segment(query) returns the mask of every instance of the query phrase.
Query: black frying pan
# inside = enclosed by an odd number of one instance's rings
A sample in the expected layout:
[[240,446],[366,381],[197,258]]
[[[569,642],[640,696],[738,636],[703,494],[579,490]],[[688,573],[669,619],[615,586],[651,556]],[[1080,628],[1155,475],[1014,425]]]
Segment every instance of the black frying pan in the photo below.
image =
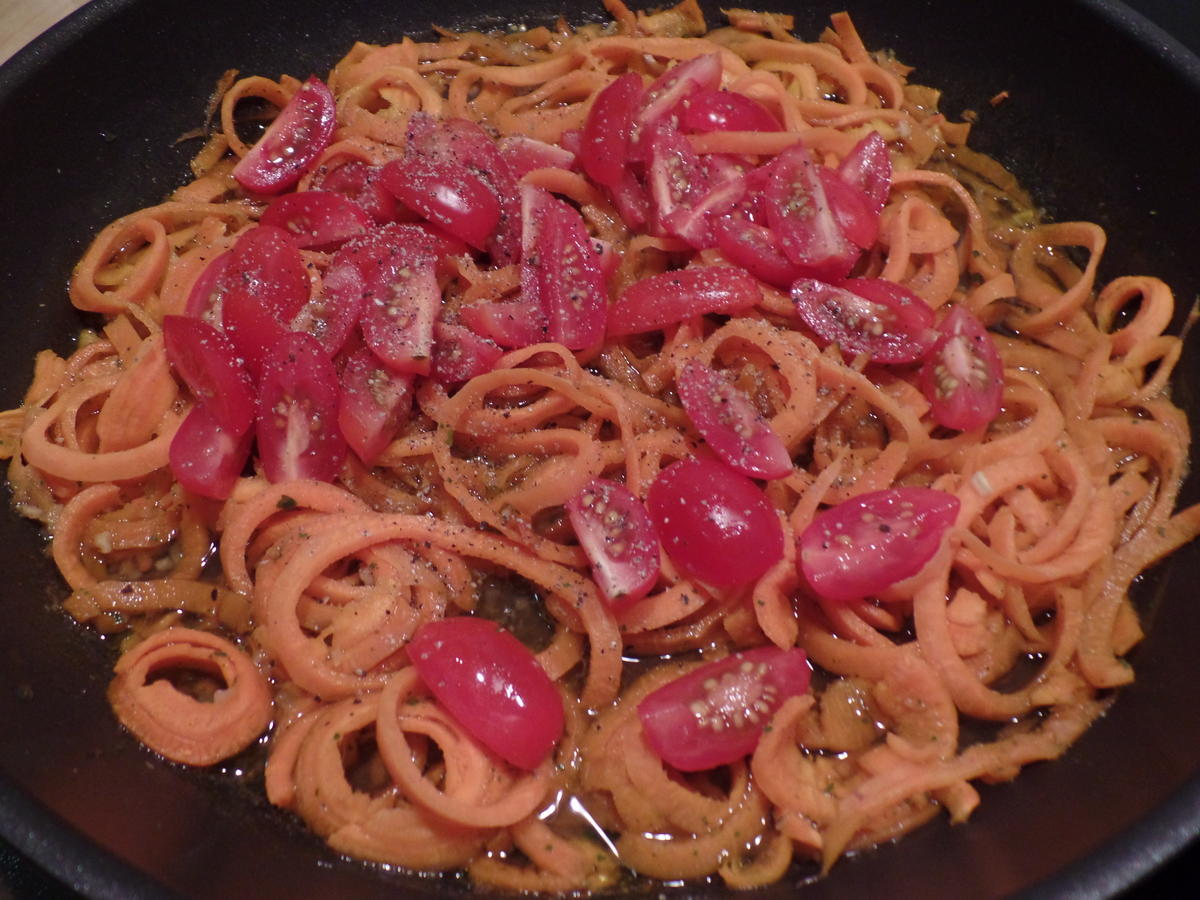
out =
[[[93,232],[120,213],[155,202],[185,177],[192,146],[175,146],[175,137],[199,125],[207,94],[226,67],[264,74],[324,72],[357,38],[380,42],[439,24],[545,22],[564,12],[574,20],[600,18],[600,2],[488,0],[291,0],[287,2],[98,0],[6,65],[0,76],[0,300],[9,312],[1,337],[0,404],[18,403],[36,350],[49,345],[63,351],[79,322],[64,299],[67,274]],[[189,771],[153,758],[117,727],[104,700],[112,649],[93,635],[78,632],[55,607],[63,593],[34,526],[5,514],[0,523],[0,836],[79,890],[98,897],[443,896],[467,889],[453,878],[418,879],[341,860],[244,784],[257,776]],[[1054,219],[1093,218],[1110,231],[1103,273],[1154,272],[1173,284],[1183,307],[1200,292],[1195,209],[1200,194],[1194,117],[1200,108],[1200,61],[1121,5],[1093,0],[855,0],[847,3],[870,46],[889,46],[918,69],[917,80],[945,87],[943,109],[955,118],[967,107],[981,112],[974,145],[1001,158],[1039,196]],[[829,878],[804,888],[804,897],[1089,896],[1118,893],[1200,832],[1200,607],[1192,596],[1200,571],[1200,547],[1191,547],[1142,580],[1137,595],[1151,632],[1134,657],[1139,679],[1061,762],[1030,767],[1015,783],[983,790],[984,802],[966,827],[936,823],[899,843],[840,863]],[[814,37],[842,2],[760,0],[778,9],[793,5],[800,33]],[[1178,393],[1193,412],[1200,410],[1200,360],[1191,355],[1180,369]],[[1196,4],[1155,4],[1176,25],[1200,27]],[[755,896],[790,898],[806,873]],[[994,110],[986,101],[1006,89],[1011,99]]]

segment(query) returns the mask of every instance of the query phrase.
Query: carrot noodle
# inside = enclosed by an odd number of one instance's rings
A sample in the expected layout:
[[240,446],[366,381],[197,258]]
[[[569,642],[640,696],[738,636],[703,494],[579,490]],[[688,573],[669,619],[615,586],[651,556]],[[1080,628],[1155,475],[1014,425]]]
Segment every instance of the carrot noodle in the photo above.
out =
[[[552,342],[506,352],[490,371],[454,388],[419,378],[413,416],[371,467],[351,455],[333,484],[245,473],[224,503],[190,495],[171,475],[167,450],[195,399],[171,371],[162,318],[183,312],[200,273],[258,221],[265,204],[243,194],[231,172],[250,149],[238,133],[240,119],[283,108],[302,82],[227,73],[209,111],[215,126],[192,163],[193,178],[160,204],[121,216],[98,233],[73,271],[68,297],[90,321],[70,355],[38,354],[22,408],[0,413],[0,444],[18,512],[45,525],[71,616],[122,643],[108,695],[120,722],[149,749],[171,760],[206,767],[264,744],[266,795],[343,854],[420,871],[462,870],[473,883],[507,891],[566,893],[620,889],[644,879],[716,879],[741,890],[831,868],[842,855],[894,839],[940,814],[962,823],[981,802],[975,784],[1013,779],[1027,763],[1059,757],[1110,703],[1109,689],[1129,683],[1142,626],[1129,590],[1141,572],[1200,534],[1200,508],[1174,509],[1189,457],[1186,419],[1169,398],[1169,379],[1182,351],[1170,287],[1153,276],[1104,276],[1105,231],[1090,222],[1046,222],[1009,172],[966,146],[969,128],[937,113],[937,91],[909,82],[910,68],[870,47],[844,12],[816,42],[796,38],[789,15],[728,9],[728,26],[710,30],[693,0],[650,14],[603,0],[612,22],[491,34],[438,30],[438,41],[354,45],[328,76],[338,112],[335,136],[297,188],[308,191],[342,165],[402,159],[413,113],[473,119],[494,133],[557,143],[584,125],[596,93],[629,71],[649,82],[678,62],[717,53],[724,88],[758,100],[785,130],[688,135],[693,151],[768,160],[801,140],[819,163],[834,167],[872,130],[886,141],[894,172],[876,240],[854,273],[905,284],[940,318],[962,304],[990,329],[1004,363],[1002,412],[992,424],[957,434],[936,424],[913,366],[880,367],[823,345],[795,316],[788,292],[763,285],[761,302],[740,314],[700,316],[576,353]],[[618,480],[643,500],[661,469],[704,444],[677,396],[676,377],[692,359],[721,371],[748,394],[794,458],[793,472],[764,486],[785,535],[785,555],[753,583],[725,590],[686,577],[666,555],[651,594],[614,612],[595,584],[563,508],[594,477]],[[496,616],[496,592],[527,610],[506,624],[527,643],[562,698],[566,728],[552,755],[530,772],[516,769],[485,748],[425,687],[406,649],[423,624],[458,615]],[[803,647],[817,670],[812,692],[785,701],[747,759],[684,776],[659,759],[643,735],[637,705],[648,693],[708,660],[755,646]],[[795,542],[823,508],[874,490],[906,485],[933,486],[958,497],[960,513],[931,562],[878,597],[839,603],[814,596],[797,570]],[[613,248],[612,297],[639,280],[692,263],[729,265],[717,248],[696,252],[678,238],[629,230],[607,194],[579,172],[543,165],[522,178],[579,208],[592,235]],[[517,299],[523,272],[462,254],[440,274],[447,321],[468,305]],[[314,297],[333,255],[304,251]],[[966,718],[996,724],[986,739],[959,732]]]

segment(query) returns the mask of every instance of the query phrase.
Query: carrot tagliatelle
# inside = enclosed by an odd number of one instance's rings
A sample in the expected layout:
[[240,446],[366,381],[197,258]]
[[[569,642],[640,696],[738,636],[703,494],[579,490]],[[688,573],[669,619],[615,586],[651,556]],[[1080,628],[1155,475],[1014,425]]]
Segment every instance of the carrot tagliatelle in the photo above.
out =
[[[69,357],[40,353],[23,407],[0,415],[16,509],[46,525],[72,616],[122,643],[108,697],[123,726],[157,755],[198,767],[265,751],[265,793],[345,855],[421,871],[463,870],[474,883],[510,891],[597,892],[648,880],[720,879],[738,889],[775,882],[798,865],[825,872],[844,854],[891,840],[945,811],[958,824],[981,802],[974,784],[1013,779],[1026,764],[1060,757],[1135,673],[1127,658],[1143,636],[1130,588],[1139,573],[1200,533],[1200,509],[1174,510],[1188,458],[1188,426],[1167,392],[1180,348],[1170,287],[1150,275],[1103,280],[1104,230],[1088,222],[1044,222],[1009,173],[967,148],[967,125],[949,122],[891,54],[869,50],[846,13],[813,42],[793,36],[790,16],[734,9],[711,31],[692,0],[652,13],[605,0],[611,23],[356,44],[322,80],[230,78],[189,182],[161,204],[127,214],[100,231],[73,273],[69,299],[91,318]],[[739,401],[751,410],[738,435],[769,435],[778,471],[749,473],[779,547],[747,580],[692,565],[662,518],[653,576],[629,596],[610,597],[581,525],[601,483],[614,483],[652,512],[663,472],[688,459],[748,465],[720,451],[714,429],[736,419]],[[458,707],[418,646],[430,626],[466,617],[493,619],[522,642],[563,721],[533,765],[524,765]],[[765,647],[804,651],[815,672],[810,689],[741,710],[762,732],[731,759],[681,772],[648,732],[647,703],[709,662]],[[948,522],[922,564],[876,589],[835,597],[806,574],[805,540],[829,512],[892,490],[927,489],[947,498]],[[936,334],[968,315],[995,354],[992,413],[976,421],[949,420],[942,404],[972,372],[928,363]],[[280,123],[329,89],[328,138],[283,182],[292,148],[264,163],[237,128],[249,104],[281,108]],[[198,389],[173,330],[182,314],[223,330],[258,407],[238,420],[233,385]],[[450,187],[488,215],[483,231],[414,191],[482,140],[512,170],[507,192],[479,165]],[[770,194],[802,183],[840,216],[822,238],[848,261],[838,272],[807,261],[787,218],[805,203],[771,207]],[[853,343],[858,314],[874,315],[903,294],[917,350],[886,360]],[[309,219],[280,211],[318,195],[350,197],[347,232],[327,242],[306,237]],[[220,267],[258,265],[245,248],[283,222],[271,248],[292,267],[257,270],[249,302],[219,278]],[[378,253],[378,234],[422,236],[421,255],[371,258],[380,271],[393,264],[394,295],[371,293],[370,269],[345,259]],[[610,87],[636,100],[615,168],[599,159]],[[333,375],[335,428],[297,401],[322,365]],[[640,290],[682,282],[699,286],[671,313],[634,302]],[[709,402],[728,404],[707,423],[687,379],[715,371]],[[350,427],[362,395],[379,411],[374,445]],[[838,336],[802,310],[813,295],[844,316]],[[328,439],[341,448],[323,476],[302,449]],[[385,309],[407,290],[433,299],[423,316]],[[256,447],[224,473],[195,473],[236,446]],[[279,322],[264,322],[288,283],[302,295]],[[714,744],[725,724],[702,702],[691,708]],[[994,737],[966,739],[963,720],[995,722]],[[247,328],[275,328],[247,354]],[[207,456],[183,456],[209,426]],[[392,327],[412,346],[380,343]],[[589,309],[580,277],[602,298]],[[546,306],[564,282],[569,302]],[[339,325],[343,303],[359,317]]]

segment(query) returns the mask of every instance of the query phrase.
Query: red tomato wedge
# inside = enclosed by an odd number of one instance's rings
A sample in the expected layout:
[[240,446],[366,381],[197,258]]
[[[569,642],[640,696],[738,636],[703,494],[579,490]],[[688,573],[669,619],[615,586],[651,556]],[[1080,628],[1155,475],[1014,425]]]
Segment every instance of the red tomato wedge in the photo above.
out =
[[415,160],[395,160],[385,165],[381,177],[383,185],[406,207],[477,249],[484,249],[500,221],[501,207],[497,196],[485,182],[462,165],[452,161],[442,162],[419,159]]
[[940,425],[960,430],[969,430],[987,425],[999,414],[1002,402],[1003,386],[1003,362],[993,340],[978,319],[962,306],[955,306],[938,327],[936,340],[923,365],[919,380],[922,391],[931,404],[931,414]]
[[564,724],[563,699],[532,653],[518,639],[489,620],[470,616],[458,616],[429,622],[418,629],[407,648],[409,658],[433,696],[476,741],[512,765],[525,770],[533,770],[548,758],[562,735]]
[[641,110],[636,114],[630,140],[630,157],[636,161],[645,162],[650,154],[649,139],[657,126],[670,120],[680,109],[686,100],[699,92],[716,90],[720,85],[722,70],[720,54],[713,52],[678,63],[659,76],[645,91]]
[[680,119],[680,129],[690,133],[708,133],[718,131],[742,131],[775,132],[781,131],[782,127],[778,120],[767,108],[757,101],[737,92],[717,90],[702,90],[689,98]]
[[576,154],[559,146],[522,135],[505,135],[497,141],[497,147],[514,178],[518,179],[532,171],[544,168],[559,168],[570,171],[576,163]]
[[862,191],[869,201],[869,208],[878,214],[884,208],[890,192],[893,169],[885,141],[879,133],[872,131],[862,138],[842,161],[838,169],[838,173],[843,182]]
[[442,297],[432,258],[423,256],[415,260],[382,267],[366,283],[366,297],[360,321],[361,330],[366,343],[379,358],[395,371],[426,375],[431,371],[435,323],[441,308]]
[[818,165],[803,145],[796,143],[773,160],[764,198],[768,224],[776,234],[787,257],[814,277],[830,279],[843,277],[851,270],[860,253],[859,249],[844,236],[826,194]]
[[601,255],[591,240],[581,213],[541,188],[523,187],[524,225],[521,281],[523,300],[537,299],[546,328],[547,339],[561,343],[573,350],[582,350],[598,344],[604,338],[607,294],[600,263]]
[[295,184],[330,142],[336,122],[336,103],[328,87],[314,76],[306,81],[275,118],[262,136],[234,168],[233,176],[245,190],[261,194],[277,194]]
[[879,213],[872,208],[872,202],[862,190],[845,182],[836,171],[822,166],[818,168],[828,203],[844,236],[859,248],[868,249],[875,245],[879,232]]
[[616,188],[623,179],[629,159],[629,144],[632,132],[634,116],[643,99],[642,77],[635,72],[628,72],[610,83],[596,95],[589,110],[581,136],[580,161],[584,172],[596,183],[609,188]]
[[339,194],[346,197],[369,214],[375,222],[381,224],[395,221],[398,213],[397,200],[381,184],[382,166],[372,165],[362,160],[352,159],[326,171],[318,170],[311,183],[312,189]]
[[185,316],[165,316],[162,325],[165,349],[170,363],[200,404],[205,406],[220,426],[235,435],[247,433],[253,421],[255,410],[255,395],[253,381],[239,360],[235,349],[226,336],[202,319]]
[[339,428],[350,448],[366,465],[372,465],[411,416],[414,393],[414,376],[391,371],[365,346],[348,355],[342,371],[337,419]]
[[739,761],[754,751],[766,726],[785,701],[808,691],[812,671],[804,650],[764,647],[733,654],[722,660],[703,664],[647,695],[637,706],[646,742],[662,760],[680,771],[700,771]]
[[618,610],[646,596],[657,582],[660,569],[660,544],[654,525],[641,501],[624,485],[604,479],[594,479],[566,504],[570,521],[591,565],[593,578],[611,607]]
[[503,354],[503,350],[494,342],[461,325],[443,322],[437,322],[434,329],[435,339],[431,375],[438,382],[449,385],[461,384],[476,376],[490,372]]
[[216,328],[221,328],[223,302],[228,289],[226,273],[233,258],[232,252],[224,252],[212,259],[205,267],[192,285],[185,307],[185,314],[202,320]]
[[689,417],[714,453],[732,469],[750,477],[769,479],[780,478],[792,473],[793,463],[784,443],[748,397],[716,371],[693,358],[685,364],[677,379],[677,392]]
[[169,449],[169,463],[173,476],[186,490],[199,495],[220,500],[228,498],[245,467],[250,455],[253,443],[253,432],[248,430],[239,435],[223,427],[206,406],[196,405],[186,416],[173,437]]
[[748,308],[762,300],[761,290],[753,278],[743,269],[730,266],[694,266],[644,278],[628,287],[609,308],[607,332],[614,337],[659,329],[691,317],[711,313],[734,313]]
[[259,457],[265,474],[272,483],[300,478],[331,482],[340,468],[346,452],[346,443],[338,426],[339,398],[338,376],[333,363],[312,336],[300,333],[289,333],[273,348],[264,363],[258,398],[258,413],[255,430]]
[[931,348],[936,337],[933,311],[925,301],[905,287],[883,279],[849,279],[836,286],[812,279],[799,279],[793,285],[792,296],[798,315],[824,342],[838,344],[849,354],[867,353],[873,362],[888,364],[910,363],[922,359]]
[[311,282],[297,246],[282,229],[261,225],[243,232],[232,249],[232,258],[222,280],[227,287],[221,306],[222,326],[253,376],[258,374],[265,353],[284,337],[293,318],[308,299],[311,291]]
[[492,302],[484,301],[461,307],[459,313],[461,321],[476,333],[493,341],[503,348],[516,349],[547,341],[545,317],[536,298],[522,297],[518,299]]
[[343,195],[328,191],[309,190],[286,194],[275,199],[260,218],[260,225],[269,225],[281,228],[290,235],[299,247],[324,251],[334,250],[351,238],[364,233],[373,225],[373,220],[366,211]]
[[834,601],[849,601],[878,595],[892,585],[916,574],[936,554],[946,530],[955,522],[961,503],[954,495],[935,489],[920,487],[898,487],[862,495],[820,512],[800,537],[798,543],[799,569],[814,591],[821,596]]
[[670,124],[662,124],[642,138],[649,141],[649,162],[647,170],[647,183],[660,225],[665,227],[673,213],[682,207],[691,207],[700,201],[711,187],[707,171],[685,136]]
[[326,269],[320,291],[309,299],[298,311],[290,323],[290,330],[309,334],[315,338],[330,357],[335,356],[346,343],[358,322],[367,296],[366,281],[356,262],[356,254],[338,252]]
[[800,269],[785,256],[778,240],[770,229],[735,214],[718,217],[713,223],[712,228],[718,248],[729,261],[743,268],[760,280],[779,288],[789,288],[801,275]]
[[755,581],[783,556],[783,531],[777,515],[761,489],[747,477],[714,460],[696,456],[673,463],[660,473],[648,492],[647,507],[666,553],[685,574],[718,587],[726,588]]

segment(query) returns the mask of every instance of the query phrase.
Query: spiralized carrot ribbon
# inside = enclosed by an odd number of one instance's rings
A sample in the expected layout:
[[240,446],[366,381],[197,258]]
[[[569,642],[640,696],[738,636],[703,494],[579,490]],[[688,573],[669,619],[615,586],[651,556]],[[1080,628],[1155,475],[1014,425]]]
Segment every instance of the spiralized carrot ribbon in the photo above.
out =
[[[139,740],[167,758],[192,765],[211,765],[242,751],[261,735],[271,720],[272,701],[268,684],[247,654],[228,641],[212,633],[184,628],[169,628],[149,637],[122,656],[115,668],[115,677],[109,688],[108,697],[119,719]],[[209,702],[200,701],[183,692],[164,679],[153,680],[152,676],[181,671],[194,671],[217,678],[222,683]]]

